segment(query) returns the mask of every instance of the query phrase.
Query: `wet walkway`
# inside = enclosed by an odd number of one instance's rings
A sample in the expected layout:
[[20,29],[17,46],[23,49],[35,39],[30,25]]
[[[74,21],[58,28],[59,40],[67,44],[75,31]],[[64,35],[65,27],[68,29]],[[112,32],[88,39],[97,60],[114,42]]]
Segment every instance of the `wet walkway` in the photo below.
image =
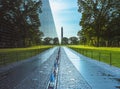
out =
[[[69,59],[75,67],[84,78],[87,82],[92,88],[93,89],[120,89],[120,68],[115,68],[117,67],[110,66],[104,63],[93,60],[82,55],[70,49],[64,47],[64,49]],[[78,87],[77,89],[79,89]]]
[[[55,47],[55,48],[48,50],[28,60],[22,61],[18,63],[14,63],[8,66],[1,68],[0,69],[0,89],[47,89],[48,83],[49,85],[51,73],[54,73],[54,71],[56,64],[56,59],[60,58],[59,59],[59,62],[57,66],[58,70],[56,73],[57,73],[56,81],[54,89],[120,89],[120,69],[115,67],[110,66],[106,64],[102,63],[96,61],[86,57],[70,49],[65,47],[61,47],[60,52],[60,54],[59,51],[59,47]],[[52,76],[52,80],[54,83],[54,76]],[[59,58],[58,55],[59,54]]]
[[44,52],[43,53],[36,56],[27,60],[22,61],[18,63],[14,63],[2,68],[0,68],[0,89],[45,89],[47,85],[47,83],[49,80],[50,73],[52,69],[53,64],[54,66],[54,61],[56,58],[58,52],[58,48],[55,48],[48,50]]
[[72,63],[67,56],[67,54],[62,47],[60,57],[60,63],[59,74],[58,85],[58,89],[93,89],[91,87],[79,72]]

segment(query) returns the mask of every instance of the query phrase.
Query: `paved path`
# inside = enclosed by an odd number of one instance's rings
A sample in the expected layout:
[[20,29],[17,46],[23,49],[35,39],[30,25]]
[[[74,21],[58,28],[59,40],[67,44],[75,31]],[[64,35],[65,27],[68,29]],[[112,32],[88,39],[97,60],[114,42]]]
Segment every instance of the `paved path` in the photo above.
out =
[[76,68],[79,72],[84,78],[92,88],[93,89],[120,89],[120,68],[115,68],[117,67],[110,66],[104,63],[93,60],[91,60],[91,59],[84,56],[80,54],[79,54],[72,50],[64,47],[64,49],[68,57],[72,63]]
[[60,59],[60,63],[59,76],[58,85],[58,89],[93,89],[91,87],[79,72],[72,63],[69,59],[67,55],[67,54],[63,48],[61,50]]
[[0,74],[0,89],[45,89],[47,85],[47,82],[49,78],[50,72],[53,69],[51,69],[54,63],[54,61],[57,55],[58,48],[55,48],[51,49],[43,53],[32,58],[33,59],[26,60],[23,62],[13,64],[9,65],[4,68],[1,68],[0,70],[2,70]]
[[[90,59],[84,56],[79,54],[72,50],[65,47],[61,47],[61,49],[59,57],[60,62],[59,67],[57,85],[57,89],[120,89],[120,70],[119,68],[115,68],[107,65]],[[51,49],[28,60],[22,61],[18,63],[14,63],[8,66],[1,68],[0,69],[0,89],[46,89],[47,86],[50,78],[51,72],[53,69],[55,61],[58,55],[58,51],[59,49],[60,48],[56,47],[52,49]]]

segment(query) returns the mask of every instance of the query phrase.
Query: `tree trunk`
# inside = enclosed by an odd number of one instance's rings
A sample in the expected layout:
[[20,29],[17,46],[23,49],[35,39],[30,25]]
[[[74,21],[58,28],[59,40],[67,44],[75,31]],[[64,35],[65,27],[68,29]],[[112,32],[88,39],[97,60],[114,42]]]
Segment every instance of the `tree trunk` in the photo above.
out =
[[105,46],[108,47],[108,41],[105,41]]

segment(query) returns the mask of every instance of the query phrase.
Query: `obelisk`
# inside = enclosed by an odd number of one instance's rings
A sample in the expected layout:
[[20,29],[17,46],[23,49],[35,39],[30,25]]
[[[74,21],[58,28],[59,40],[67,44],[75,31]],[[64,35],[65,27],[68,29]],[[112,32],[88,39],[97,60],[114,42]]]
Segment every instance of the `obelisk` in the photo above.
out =
[[61,27],[61,43],[62,45],[63,33],[63,27]]

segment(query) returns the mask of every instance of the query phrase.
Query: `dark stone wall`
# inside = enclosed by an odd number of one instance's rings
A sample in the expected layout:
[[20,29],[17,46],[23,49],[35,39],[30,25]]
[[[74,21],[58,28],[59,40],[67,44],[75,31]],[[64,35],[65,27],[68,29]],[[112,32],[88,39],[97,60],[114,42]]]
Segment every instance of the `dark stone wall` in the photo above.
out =
[[0,25],[0,48],[5,48],[18,47],[22,47],[23,45],[23,41],[22,41],[20,36],[19,33],[20,32],[16,32],[18,31],[14,28],[16,27],[11,24],[7,23],[7,21],[4,22],[1,22]]

